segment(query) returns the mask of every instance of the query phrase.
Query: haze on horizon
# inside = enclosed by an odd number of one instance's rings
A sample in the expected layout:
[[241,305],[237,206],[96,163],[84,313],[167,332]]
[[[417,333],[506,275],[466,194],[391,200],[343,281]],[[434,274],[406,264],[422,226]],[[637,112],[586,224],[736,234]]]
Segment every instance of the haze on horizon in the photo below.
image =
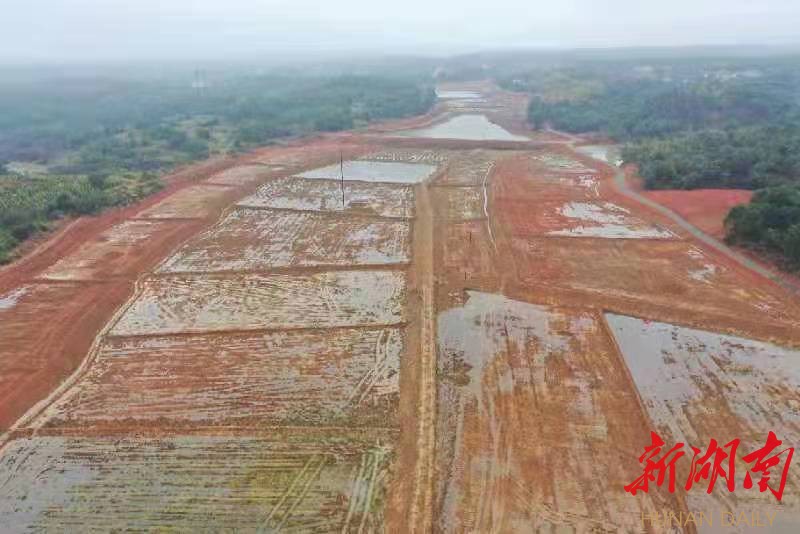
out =
[[0,63],[115,61],[119,60],[244,59],[272,56],[304,56],[351,53],[453,54],[500,48],[533,47],[560,48],[597,47],[786,44],[796,44],[796,28],[800,26],[800,3],[795,0],[674,0],[667,2],[632,0],[606,0],[601,7],[591,0],[480,0],[409,0],[381,4],[359,0],[320,1],[316,0],[174,0],[30,0],[24,3],[10,3],[3,8],[4,31],[0,34]]

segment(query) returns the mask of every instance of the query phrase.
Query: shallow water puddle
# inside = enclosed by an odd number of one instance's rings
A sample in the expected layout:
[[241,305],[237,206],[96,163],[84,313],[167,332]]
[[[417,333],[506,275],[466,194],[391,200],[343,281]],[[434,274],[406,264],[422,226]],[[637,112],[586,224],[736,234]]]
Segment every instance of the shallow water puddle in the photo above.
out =
[[641,239],[645,238],[660,239],[668,239],[676,236],[670,231],[649,225],[631,216],[627,209],[608,202],[598,203],[576,202],[569,202],[560,208],[560,214],[566,218],[571,220],[594,223],[590,225],[581,224],[573,227],[550,231],[547,235],[585,237]]
[[436,93],[437,97],[441,99],[477,99],[482,97],[481,93],[475,91],[443,90],[437,90]]
[[10,310],[15,307],[19,300],[21,298],[29,292],[29,287],[25,286],[16,289],[4,295],[0,296],[0,312]]
[[436,166],[423,164],[399,162],[351,160],[345,161],[342,165],[336,164],[304,172],[297,176],[310,179],[327,179],[338,180],[342,178],[346,181],[383,182],[390,183],[419,183],[431,176],[436,170]]
[[490,121],[484,114],[466,114],[456,116],[444,122],[427,128],[400,132],[394,135],[420,138],[453,139],[489,141],[530,141],[527,137],[512,134],[504,128]]

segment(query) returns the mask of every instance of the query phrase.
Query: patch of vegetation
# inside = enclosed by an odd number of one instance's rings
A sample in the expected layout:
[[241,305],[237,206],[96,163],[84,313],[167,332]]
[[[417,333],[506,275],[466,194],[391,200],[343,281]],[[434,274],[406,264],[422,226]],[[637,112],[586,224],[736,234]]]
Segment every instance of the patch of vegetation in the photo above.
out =
[[727,216],[728,242],[765,250],[780,255],[792,269],[800,269],[800,185],[795,184],[768,188],[757,191],[749,205],[734,207]]
[[647,188],[656,189],[735,188],[750,189],[795,182],[800,178],[800,128],[793,125],[779,125],[713,130],[685,133],[660,139],[647,139],[624,147],[622,155],[626,161],[637,162]]
[[34,178],[15,176],[0,176],[0,264],[13,259],[13,248],[38,231],[46,230],[54,220],[67,216],[94,214],[107,207],[124,205],[157,191],[163,186],[157,175],[144,173],[129,173],[106,178],[96,176],[62,176],[50,175]]
[[286,137],[321,131],[338,131],[364,125],[373,120],[402,117],[426,112],[434,104],[435,94],[426,73],[409,69],[401,77],[382,74],[351,75],[321,72],[309,76],[298,72],[257,74],[242,70],[205,74],[198,79],[194,71],[155,76],[150,74],[136,78],[129,75],[100,76],[96,73],[67,76],[60,73],[0,73],[0,181],[0,262],[10,260],[14,246],[61,216],[89,213],[135,201],[161,187],[159,176],[180,164],[200,160],[215,154],[241,151]]

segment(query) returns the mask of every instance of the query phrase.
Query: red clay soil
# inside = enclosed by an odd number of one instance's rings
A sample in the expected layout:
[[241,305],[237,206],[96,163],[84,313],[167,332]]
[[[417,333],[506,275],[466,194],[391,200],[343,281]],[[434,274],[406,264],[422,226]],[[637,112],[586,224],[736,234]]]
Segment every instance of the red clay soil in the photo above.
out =
[[[147,215],[143,212],[179,192],[196,185],[231,167],[265,160],[292,161],[285,170],[275,170],[272,174],[275,178],[296,171],[295,159],[303,166],[331,163],[339,158],[341,147],[348,157],[371,149],[368,145],[344,146],[339,139],[323,138],[291,143],[287,146],[261,149],[242,157],[211,160],[187,167],[165,178],[166,186],[162,191],[126,208],[110,210],[98,216],[81,218],[65,226],[20,260],[0,270],[0,296],[9,296],[0,312],[0,432],[7,430],[32,407],[43,400],[77,368],[86,356],[95,338],[113,315],[129,298],[139,275],[152,269],[181,243],[215,222],[224,208],[236,199],[254,192],[261,182],[251,181],[219,190],[218,198],[208,200],[207,206],[214,207],[192,218],[153,222],[157,225],[167,225],[169,231],[160,232],[152,238],[115,243],[103,234],[123,222]],[[67,280],[48,280],[54,274]]]
[[690,191],[674,190],[644,191],[644,196],[670,209],[704,232],[717,238],[723,238],[725,234],[724,221],[728,213],[733,207],[749,203],[754,191],[744,190],[716,189],[700,189]]

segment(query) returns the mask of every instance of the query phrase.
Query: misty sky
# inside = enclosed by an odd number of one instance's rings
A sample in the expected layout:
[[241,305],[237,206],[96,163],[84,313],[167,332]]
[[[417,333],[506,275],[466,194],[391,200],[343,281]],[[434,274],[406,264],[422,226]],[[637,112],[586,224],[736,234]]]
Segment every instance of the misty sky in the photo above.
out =
[[2,8],[3,29],[0,33],[0,61],[19,63],[34,61],[79,61],[133,59],[245,59],[284,54],[299,55],[352,52],[424,53],[439,54],[525,46],[560,47],[690,45],[702,44],[795,44],[800,26],[800,0],[399,0],[392,2],[353,0],[88,0],[8,0]]

